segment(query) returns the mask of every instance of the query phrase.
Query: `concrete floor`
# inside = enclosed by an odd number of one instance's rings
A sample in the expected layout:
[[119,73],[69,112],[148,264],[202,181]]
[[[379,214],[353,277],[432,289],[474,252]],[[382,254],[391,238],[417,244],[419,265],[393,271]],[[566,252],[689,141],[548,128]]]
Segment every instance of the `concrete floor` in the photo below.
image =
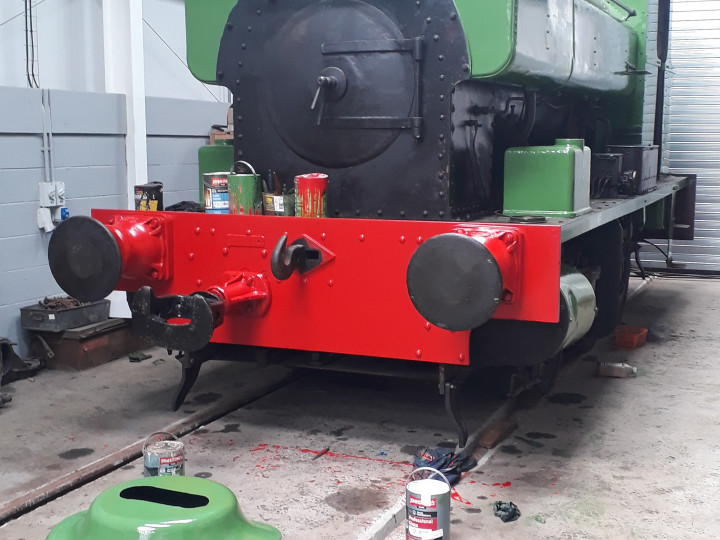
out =
[[[720,344],[714,316],[720,295],[720,281],[654,280],[627,306],[625,323],[649,328],[648,344],[637,350],[613,350],[607,342],[564,367],[550,396],[524,395],[514,415],[518,428],[457,485],[452,511],[452,538],[711,538],[720,536],[720,471],[720,425],[715,408],[720,388],[720,368],[715,364]],[[419,445],[434,446],[455,437],[431,386],[345,376],[314,376],[299,380],[185,436],[188,473],[224,483],[235,492],[247,517],[276,525],[287,538],[404,538],[401,524],[392,532],[393,518],[404,511],[399,503],[412,455]],[[60,519],[85,507],[106,487],[141,476],[139,460],[2,526],[0,538],[11,540],[40,540]],[[143,413],[128,414],[120,426],[79,421],[56,404],[74,401],[66,386],[55,384],[44,399],[57,405],[43,413],[57,423],[60,434],[67,424],[96,444],[82,444],[97,449],[110,433],[116,433],[112,446],[146,433],[161,421],[141,425]],[[33,449],[32,464],[9,469],[29,474],[34,466],[45,478],[55,473],[40,467],[43,447],[48,459],[68,449],[68,440],[49,438],[21,422],[24,392],[17,382],[13,408],[26,435],[4,438],[2,468],[8,458]],[[498,408],[500,401],[466,392],[468,415],[475,429]],[[626,361],[638,368],[638,378],[614,379],[594,376],[595,361]],[[517,522],[504,524],[492,514],[491,503],[497,499],[515,502],[523,514]],[[115,392],[81,394],[90,410],[99,406],[110,412]],[[170,391],[176,380],[170,382],[154,381],[138,389],[147,396]],[[102,377],[119,377],[106,365],[82,375],[102,387]],[[329,446],[331,452],[313,461],[316,451]],[[241,369],[236,364],[219,364],[219,370]],[[9,413],[0,409],[4,434]],[[205,372],[197,384],[213,384]],[[34,384],[53,374],[41,373]],[[226,385],[230,371],[220,374]],[[198,396],[213,390],[201,387]]]
[[[626,309],[624,320],[629,325],[649,328],[648,344],[636,350],[613,350],[607,342],[565,367],[550,395],[530,400],[514,415],[519,427],[485,462],[462,480],[457,489],[463,500],[453,502],[451,531],[453,540],[542,538],[547,539],[615,539],[622,538],[697,539],[720,538],[720,421],[718,403],[720,392],[720,333],[717,329],[720,281],[654,280]],[[596,361],[626,362],[638,368],[638,377],[624,380],[594,376]],[[514,502],[523,514],[517,522],[505,523],[493,515],[492,502],[498,500]],[[399,540],[405,534],[398,528],[389,538]]]

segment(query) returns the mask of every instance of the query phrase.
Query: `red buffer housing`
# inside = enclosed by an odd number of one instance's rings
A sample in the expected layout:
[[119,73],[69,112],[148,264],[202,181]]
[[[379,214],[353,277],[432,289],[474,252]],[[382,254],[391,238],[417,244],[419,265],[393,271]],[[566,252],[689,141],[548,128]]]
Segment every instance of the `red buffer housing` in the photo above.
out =
[[[500,225],[477,223],[431,222],[253,216],[221,216],[209,214],[94,210],[93,215],[111,234],[119,251],[119,275],[111,288],[133,292],[147,286],[158,299],[170,295],[207,300],[212,316],[211,342],[372,356],[468,366],[470,325],[482,324],[482,317],[557,323],[559,314],[560,228],[552,225]],[[159,314],[150,314],[159,323],[172,325],[192,333],[198,320],[163,320]],[[472,272],[473,263],[488,267],[478,273],[493,277],[485,288]],[[421,289],[430,300],[412,299],[408,288]],[[463,314],[481,302],[486,303],[481,313],[473,312],[464,323]],[[415,274],[409,267],[414,258],[423,283],[413,284]],[[443,309],[451,319],[460,313],[460,320],[444,324]],[[467,275],[467,253],[475,258]],[[442,320],[434,320],[435,305],[440,303],[439,316]],[[60,282],[63,271],[52,270]],[[419,255],[427,244],[425,260]]]

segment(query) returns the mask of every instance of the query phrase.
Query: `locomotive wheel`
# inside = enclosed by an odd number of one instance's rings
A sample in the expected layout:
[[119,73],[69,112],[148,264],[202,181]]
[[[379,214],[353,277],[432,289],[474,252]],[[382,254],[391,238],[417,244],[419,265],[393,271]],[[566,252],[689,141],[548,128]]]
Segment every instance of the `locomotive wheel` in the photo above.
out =
[[619,221],[615,221],[588,233],[579,238],[576,246],[582,254],[583,265],[600,267],[601,273],[596,283],[595,288],[597,307],[597,314],[594,322],[588,334],[580,341],[576,351],[581,353],[586,347],[588,351],[596,339],[610,335],[618,324],[623,311],[627,296],[630,272],[629,231],[624,230]]

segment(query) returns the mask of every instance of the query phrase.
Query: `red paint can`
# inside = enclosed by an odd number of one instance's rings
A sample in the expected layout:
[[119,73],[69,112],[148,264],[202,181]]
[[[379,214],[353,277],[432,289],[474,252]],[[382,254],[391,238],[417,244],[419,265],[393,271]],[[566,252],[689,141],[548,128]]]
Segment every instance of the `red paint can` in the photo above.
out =
[[327,198],[328,176],[322,173],[311,173],[296,176],[294,180],[295,186],[295,215],[301,217],[327,217]]

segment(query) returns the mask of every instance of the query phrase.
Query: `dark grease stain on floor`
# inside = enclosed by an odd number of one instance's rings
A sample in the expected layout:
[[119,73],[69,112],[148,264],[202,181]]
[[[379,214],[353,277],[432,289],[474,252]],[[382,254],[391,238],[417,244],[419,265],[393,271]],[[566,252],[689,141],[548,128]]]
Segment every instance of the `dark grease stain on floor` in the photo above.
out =
[[383,508],[387,506],[387,497],[385,493],[375,488],[365,488],[361,489],[353,488],[346,488],[325,497],[324,502],[333,508],[341,512],[348,514],[357,515]]
[[336,437],[340,437],[347,431],[353,428],[355,426],[350,425],[346,425],[336,430],[331,431],[330,430],[329,435]]
[[454,519],[450,521],[451,524],[455,524],[455,525],[463,523],[461,519]]
[[209,392],[197,395],[194,399],[194,403],[201,404],[209,404],[214,402],[218,400],[218,399],[223,396],[219,393],[213,392]]
[[515,436],[514,438],[534,448],[543,448],[545,445],[534,440],[527,439],[519,436]]
[[464,508],[465,511],[470,514],[478,514],[482,512],[482,510],[478,508]]
[[584,395],[577,393],[557,393],[547,397],[547,400],[551,403],[566,405],[571,404],[579,404],[588,398]]
[[439,441],[436,446],[440,448],[456,448],[457,444],[455,441]]
[[401,452],[405,454],[415,456],[421,450],[426,447],[419,445],[421,446],[413,445],[405,445],[400,448]]
[[209,433],[209,429],[205,428],[202,428],[197,430],[193,433],[198,434],[204,434]]
[[500,451],[503,453],[516,455],[521,453],[521,450],[516,447],[517,446],[511,445],[505,445],[500,447]]
[[553,439],[557,438],[556,435],[548,433],[538,432],[530,432],[525,435],[530,439]]
[[208,472],[199,472],[194,475],[194,476],[199,478],[203,478],[206,479],[211,477],[212,475],[212,473]]
[[221,430],[217,430],[216,433],[238,433],[242,430],[239,429],[239,424],[225,424],[223,428]]
[[58,458],[59,457],[66,460],[72,460],[91,455],[96,451],[90,448],[77,448],[58,454]]
[[483,495],[481,495],[477,497],[477,499],[482,500],[487,500],[488,497]]

